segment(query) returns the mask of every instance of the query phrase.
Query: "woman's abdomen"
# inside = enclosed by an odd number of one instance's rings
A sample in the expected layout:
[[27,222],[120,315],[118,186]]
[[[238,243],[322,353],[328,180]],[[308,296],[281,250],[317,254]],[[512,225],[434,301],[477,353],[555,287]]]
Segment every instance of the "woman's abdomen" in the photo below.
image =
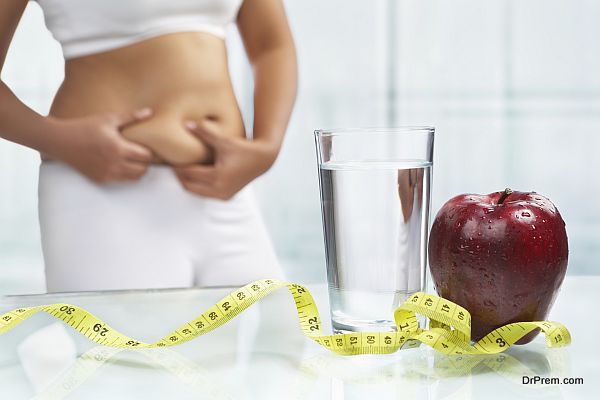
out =
[[214,110],[214,107],[205,107],[192,101],[174,102],[180,106],[167,108],[155,107],[153,115],[148,119],[124,128],[121,132],[125,138],[152,149],[156,157],[156,162],[162,162],[174,165],[183,165],[197,163],[211,163],[214,157],[212,149],[200,140],[184,126],[186,121],[193,121],[200,125],[205,120],[211,122],[207,125],[212,127],[216,133],[227,136],[245,137],[245,131],[241,118],[231,111],[237,111],[237,107],[235,103],[230,106],[230,110]]
[[66,65],[65,79],[54,100],[50,114],[62,118],[77,117],[106,112],[127,112],[144,107],[151,107],[154,113],[149,119],[126,126],[121,132],[125,138],[150,148],[155,156],[155,162],[177,165],[211,162],[213,157],[211,149],[185,128],[185,121],[190,120],[199,123],[203,120],[210,120],[219,135],[245,137],[244,127],[227,68],[227,57],[224,40],[205,33],[188,32],[165,35],[111,51],[69,60]]

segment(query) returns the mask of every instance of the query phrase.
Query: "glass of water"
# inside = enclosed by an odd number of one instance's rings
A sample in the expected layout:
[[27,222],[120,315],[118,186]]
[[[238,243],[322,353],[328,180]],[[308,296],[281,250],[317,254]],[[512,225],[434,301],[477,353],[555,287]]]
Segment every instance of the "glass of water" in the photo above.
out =
[[374,128],[319,130],[315,131],[330,302],[333,329],[337,333],[359,331],[394,331],[393,311],[414,292],[425,290],[430,197],[434,138],[434,127],[401,127],[397,128]]

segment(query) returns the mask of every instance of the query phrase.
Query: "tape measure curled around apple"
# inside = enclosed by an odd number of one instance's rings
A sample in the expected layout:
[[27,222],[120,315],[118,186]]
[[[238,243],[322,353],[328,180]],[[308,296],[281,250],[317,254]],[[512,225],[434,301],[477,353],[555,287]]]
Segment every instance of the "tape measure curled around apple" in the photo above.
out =
[[[431,273],[437,293],[442,297],[460,305],[469,311],[472,318],[471,339],[477,341],[495,329],[513,322],[542,321],[546,318],[555,300],[566,272],[568,260],[568,241],[564,222],[557,208],[549,199],[535,192],[519,192],[508,189],[486,195],[470,194],[459,195],[446,202],[439,211],[432,226],[429,239],[429,260]],[[540,332],[536,329],[520,339],[516,344],[527,344]]]

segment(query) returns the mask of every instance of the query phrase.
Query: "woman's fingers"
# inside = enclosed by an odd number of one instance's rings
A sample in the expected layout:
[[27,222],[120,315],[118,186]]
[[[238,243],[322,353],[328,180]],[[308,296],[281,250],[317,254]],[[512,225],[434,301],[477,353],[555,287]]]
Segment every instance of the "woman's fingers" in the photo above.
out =
[[129,112],[114,112],[108,114],[109,123],[116,134],[111,134],[111,137],[118,142],[118,149],[120,152],[120,156],[128,160],[150,163],[153,159],[153,154],[151,150],[146,147],[126,139],[120,134],[120,131],[129,125],[141,121],[150,117],[153,113],[152,109],[147,107]]
[[194,121],[186,121],[185,126],[188,130],[201,140],[213,148],[217,148],[223,141],[223,137],[217,133],[216,125],[209,121],[204,121],[200,124],[198,124]]
[[153,111],[150,107],[146,107],[137,110],[125,112],[115,112],[110,114],[111,122],[120,130],[133,123],[141,121],[148,118],[152,115]]
[[174,169],[179,178],[186,181],[195,182],[211,183],[215,181],[216,177],[216,172],[214,166],[192,165],[193,166],[178,167],[174,167]]
[[127,161],[122,169],[121,178],[127,180],[139,180],[146,173],[148,169],[148,163],[143,163],[132,161]]
[[211,197],[215,198],[218,197],[215,192],[214,188],[205,183],[199,182],[194,182],[183,180],[182,183],[185,189],[195,194],[206,197]]
[[219,185],[218,173],[215,167],[195,165],[193,166],[179,167],[175,167],[175,172],[183,187],[188,191],[201,196],[215,198],[225,200],[229,197],[226,193],[222,185]]
[[151,150],[146,147],[131,141],[127,140],[123,138],[121,146],[122,146],[123,155],[127,160],[140,162],[149,163],[153,160],[153,154]]

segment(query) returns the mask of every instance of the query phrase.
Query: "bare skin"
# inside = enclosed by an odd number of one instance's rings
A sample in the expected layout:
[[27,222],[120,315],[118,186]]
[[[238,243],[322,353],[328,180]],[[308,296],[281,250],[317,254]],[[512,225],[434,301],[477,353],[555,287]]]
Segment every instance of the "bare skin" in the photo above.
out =
[[228,72],[225,42],[211,34],[183,32],[161,36],[115,50],[66,61],[66,78],[56,95],[50,112],[52,116],[64,119],[124,110],[138,109],[149,107],[154,112],[146,120],[130,125],[121,130],[122,135],[127,139],[145,146],[152,150],[156,162],[163,162],[175,165],[212,162],[211,149],[186,129],[185,121],[210,121],[221,134],[241,138],[245,138],[245,131]]
[[[57,93],[48,116],[40,116],[21,103],[4,83],[0,83],[0,137],[39,150],[44,159],[59,159],[69,164],[97,183],[140,179],[150,163],[163,163],[172,165],[183,186],[193,193],[227,200],[248,183],[269,169],[279,152],[296,94],[296,63],[294,46],[280,0],[245,0],[238,15],[237,24],[254,72],[255,83],[253,140],[247,138],[228,72],[225,44],[222,39],[202,32],[183,32],[164,35],[109,51],[67,60],[65,68],[65,80]],[[0,10],[0,61],[2,65],[16,26],[23,12],[26,0],[4,0]]]

